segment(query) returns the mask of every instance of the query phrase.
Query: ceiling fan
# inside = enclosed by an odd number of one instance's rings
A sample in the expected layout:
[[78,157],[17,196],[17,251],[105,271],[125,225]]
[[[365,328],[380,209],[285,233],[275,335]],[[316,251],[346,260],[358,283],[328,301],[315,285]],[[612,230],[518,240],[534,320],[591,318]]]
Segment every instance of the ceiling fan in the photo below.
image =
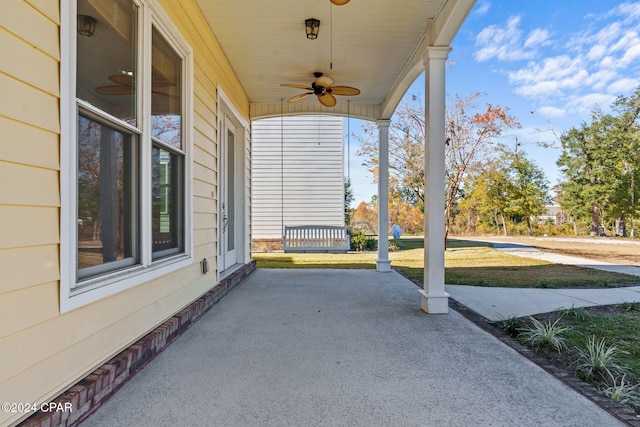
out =
[[334,79],[328,76],[323,76],[323,73],[319,72],[313,72],[316,79],[310,86],[306,86],[294,84],[281,84],[281,86],[307,90],[308,92],[297,95],[289,99],[288,102],[291,103],[296,102],[305,98],[310,95],[316,95],[320,103],[327,107],[331,107],[335,106],[337,102],[334,95],[351,96],[360,94],[360,90],[356,88],[347,86],[332,86],[335,82]]
[[[108,77],[109,80],[115,83],[114,85],[109,85],[97,87],[96,86],[95,91],[103,95],[129,95],[134,93],[134,79],[133,75],[127,74],[115,74]],[[174,86],[174,84],[170,82],[166,82],[152,81],[152,93],[168,97],[176,97],[174,96],[154,89],[158,88],[162,88]]]

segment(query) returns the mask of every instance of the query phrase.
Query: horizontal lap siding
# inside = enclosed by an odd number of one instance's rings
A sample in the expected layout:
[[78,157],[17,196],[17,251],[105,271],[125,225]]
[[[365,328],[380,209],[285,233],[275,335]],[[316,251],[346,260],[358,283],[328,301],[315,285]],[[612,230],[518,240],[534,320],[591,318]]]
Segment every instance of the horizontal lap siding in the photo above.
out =
[[[54,0],[1,0],[0,6],[0,91],[0,258],[0,400],[12,402],[43,402],[53,397],[215,285],[215,274],[201,276],[198,262],[187,268],[61,315],[59,310],[60,250],[60,89],[59,2]],[[194,51],[194,95],[192,165],[194,258],[216,257],[217,245],[217,87],[221,86],[236,108],[248,119],[249,104],[246,95],[194,2],[161,0],[161,5]],[[0,425],[14,423],[21,414],[0,413]]]
[[284,126],[281,132],[281,118],[258,120],[253,122],[252,171],[252,238],[282,238],[282,225],[329,225],[344,226],[343,199],[343,135],[342,118],[329,116],[306,116],[286,117],[282,119]]

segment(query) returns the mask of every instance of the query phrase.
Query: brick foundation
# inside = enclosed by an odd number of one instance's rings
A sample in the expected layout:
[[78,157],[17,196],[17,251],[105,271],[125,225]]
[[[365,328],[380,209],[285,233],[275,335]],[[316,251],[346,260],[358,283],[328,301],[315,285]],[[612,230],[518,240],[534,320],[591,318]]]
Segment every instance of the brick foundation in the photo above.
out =
[[234,287],[255,270],[255,261],[252,261],[222,280],[216,287],[164,322],[152,331],[107,362],[102,365],[50,402],[63,408],[65,404],[71,403],[73,412],[61,411],[44,412],[40,411],[18,424],[21,427],[35,427],[76,426],[94,412],[122,386],[212,307]]

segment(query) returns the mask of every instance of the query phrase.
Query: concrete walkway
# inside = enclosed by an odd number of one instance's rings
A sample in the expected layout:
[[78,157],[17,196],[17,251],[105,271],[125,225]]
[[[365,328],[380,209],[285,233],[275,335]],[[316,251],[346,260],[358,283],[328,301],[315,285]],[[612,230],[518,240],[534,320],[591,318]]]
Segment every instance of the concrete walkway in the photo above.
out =
[[545,252],[539,250],[532,246],[516,243],[482,240],[492,244],[496,250],[518,256],[543,260],[559,264],[564,264],[601,270],[611,272],[615,272],[624,274],[633,275],[640,277],[640,267],[631,265],[623,265],[600,261]]
[[[493,321],[505,319],[512,316],[519,317],[574,307],[583,307],[635,302],[640,302],[640,286],[633,287],[601,289],[542,289],[520,288],[499,288],[456,285],[447,285],[446,290],[457,301],[479,314]],[[538,259],[560,264],[565,264],[633,275],[640,276],[640,267],[615,264],[543,252],[531,246],[509,242],[481,239],[492,244],[494,248],[502,252],[518,256]]]
[[574,307],[583,307],[636,302],[640,302],[640,286],[620,288],[598,289],[549,289],[485,287],[458,285],[446,285],[446,290],[455,300],[479,314],[493,321],[503,320],[512,316],[519,317]]
[[103,405],[83,426],[445,426],[612,426],[623,425],[608,413],[454,311],[447,315],[427,315],[420,310],[420,295],[415,285],[397,273],[380,273],[370,270],[258,270],[236,288]]

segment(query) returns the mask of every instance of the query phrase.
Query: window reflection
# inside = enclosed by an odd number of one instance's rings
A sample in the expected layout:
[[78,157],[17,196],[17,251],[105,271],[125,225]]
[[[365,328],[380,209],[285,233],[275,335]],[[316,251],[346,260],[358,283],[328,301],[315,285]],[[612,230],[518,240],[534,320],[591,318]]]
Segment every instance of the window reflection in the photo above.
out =
[[153,146],[152,153],[152,193],[153,257],[155,259],[170,255],[183,250],[182,235],[182,196],[181,192],[182,172],[181,156],[177,156],[166,150]]
[[176,149],[182,149],[181,131],[182,123],[182,112],[181,85],[182,63],[181,59],[154,27],[152,38],[152,108],[151,127],[152,137]]
[[77,69],[76,96],[98,108],[137,127],[136,95],[137,59],[137,33],[138,9],[131,0],[113,0],[108,2],[104,1],[86,1],[78,2],[78,14],[91,16],[97,19],[96,31],[91,37],[77,36]]
[[[77,266],[79,278],[86,278],[100,273],[104,269],[90,268],[127,260],[122,266],[136,263],[136,248],[135,222],[137,207],[132,201],[132,195],[137,185],[131,158],[135,156],[132,141],[134,137],[86,117],[79,116],[78,125],[78,210],[77,214],[78,238]],[[116,265],[108,268],[118,268]]]

